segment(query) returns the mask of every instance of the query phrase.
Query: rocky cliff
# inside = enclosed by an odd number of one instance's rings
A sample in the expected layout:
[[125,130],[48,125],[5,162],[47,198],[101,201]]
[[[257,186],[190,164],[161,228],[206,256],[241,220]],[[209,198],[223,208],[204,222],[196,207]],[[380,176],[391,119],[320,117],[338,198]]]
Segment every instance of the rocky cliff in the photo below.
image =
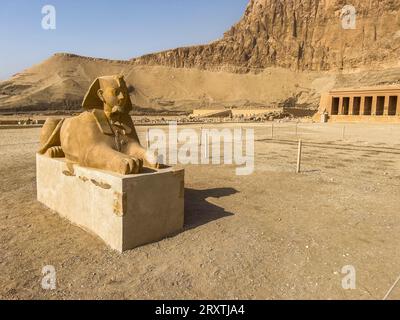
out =
[[400,0],[353,0],[352,4],[356,11],[356,22],[355,29],[343,29],[342,19],[350,19],[349,12],[341,12],[348,1],[342,0],[250,0],[243,18],[226,33],[223,38],[208,45],[181,48],[148,55],[133,60],[136,64],[165,65],[163,66],[209,69],[221,69],[244,72],[275,66],[299,70],[335,70],[352,69],[366,66],[398,63],[400,52]]

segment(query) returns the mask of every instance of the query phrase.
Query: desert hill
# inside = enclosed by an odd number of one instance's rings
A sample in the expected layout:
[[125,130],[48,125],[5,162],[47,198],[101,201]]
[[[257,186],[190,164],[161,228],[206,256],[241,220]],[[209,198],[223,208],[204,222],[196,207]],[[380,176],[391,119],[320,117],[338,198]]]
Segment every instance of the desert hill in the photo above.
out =
[[296,74],[292,71],[281,68],[273,68],[267,69],[260,73],[251,73],[241,74],[220,71],[216,72],[191,68],[174,68],[162,66],[154,66],[136,65],[129,62],[94,59],[67,54],[56,54],[44,62],[16,75],[11,79],[0,84],[0,104],[3,111],[34,110],[42,111],[49,110],[79,110],[82,98],[91,82],[98,76],[110,74],[124,74],[128,84],[131,88],[131,100],[137,106],[159,110],[173,110],[190,111],[195,108],[209,108],[225,106],[250,107],[259,107],[276,105],[292,97],[294,92],[309,92],[309,87],[314,79],[314,75],[308,74]]
[[147,55],[128,61],[118,61],[83,57],[71,54],[56,54],[45,61],[17,74],[8,80],[0,82],[0,112],[79,109],[83,95],[95,77],[108,74],[125,74],[128,84],[132,87],[131,96],[135,105],[142,108],[151,108],[155,110],[176,110],[189,111],[195,108],[234,107],[270,107],[284,104],[317,107],[320,93],[335,87],[400,83],[400,2],[391,0],[357,0],[352,3],[357,9],[356,30],[344,30],[341,25],[340,14],[346,2],[342,0],[250,0],[243,18],[218,40],[208,45],[182,48]]

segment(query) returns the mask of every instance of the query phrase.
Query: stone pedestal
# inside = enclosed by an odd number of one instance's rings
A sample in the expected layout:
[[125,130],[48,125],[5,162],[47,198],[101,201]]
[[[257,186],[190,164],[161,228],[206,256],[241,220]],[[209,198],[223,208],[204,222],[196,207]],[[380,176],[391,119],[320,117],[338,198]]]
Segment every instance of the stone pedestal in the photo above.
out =
[[112,248],[121,252],[143,245],[161,240],[180,231],[183,227],[184,219],[184,170],[176,170],[170,168],[142,174],[125,176],[100,170],[82,167],[69,163],[64,159],[52,159],[37,154],[36,158],[37,170],[37,197],[40,202],[75,224],[97,235]]

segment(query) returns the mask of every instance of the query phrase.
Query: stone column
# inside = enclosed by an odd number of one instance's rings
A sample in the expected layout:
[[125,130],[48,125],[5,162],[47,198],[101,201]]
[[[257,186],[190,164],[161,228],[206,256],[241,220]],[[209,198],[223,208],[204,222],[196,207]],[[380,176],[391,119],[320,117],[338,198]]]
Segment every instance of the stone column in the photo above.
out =
[[397,96],[397,102],[396,115],[399,116],[400,116],[400,96]]
[[372,116],[376,116],[377,108],[377,95],[373,95],[371,110],[371,114]]
[[360,115],[362,115],[363,116],[365,112],[365,96],[361,96],[360,107]]
[[388,116],[389,112],[389,106],[390,96],[385,96],[384,106],[384,110],[383,114],[384,116]]
[[325,99],[326,101],[326,106],[327,106],[326,110],[330,116],[332,113],[333,103],[333,99],[329,94],[328,97],[327,95]]
[[343,115],[343,97],[339,97],[339,104],[338,111],[338,115]]
[[332,112],[332,107],[333,101],[332,97],[328,94],[322,94],[321,97],[320,103],[320,107],[321,111],[324,111],[324,108],[330,115]]
[[350,96],[349,99],[349,113],[347,114],[352,115],[354,114],[354,102],[355,96]]

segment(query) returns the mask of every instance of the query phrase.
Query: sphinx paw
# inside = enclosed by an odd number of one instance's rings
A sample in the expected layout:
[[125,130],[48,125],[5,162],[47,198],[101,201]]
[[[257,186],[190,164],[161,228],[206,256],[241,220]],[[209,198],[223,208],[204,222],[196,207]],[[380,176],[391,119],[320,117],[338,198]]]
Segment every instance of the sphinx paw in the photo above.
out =
[[123,158],[121,159],[118,172],[121,174],[125,175],[130,174],[139,174],[143,166],[143,162],[141,160],[133,158],[130,158],[126,157],[128,158]]
[[61,147],[61,146],[50,147],[46,152],[45,155],[51,158],[61,158],[65,157],[65,155]]

